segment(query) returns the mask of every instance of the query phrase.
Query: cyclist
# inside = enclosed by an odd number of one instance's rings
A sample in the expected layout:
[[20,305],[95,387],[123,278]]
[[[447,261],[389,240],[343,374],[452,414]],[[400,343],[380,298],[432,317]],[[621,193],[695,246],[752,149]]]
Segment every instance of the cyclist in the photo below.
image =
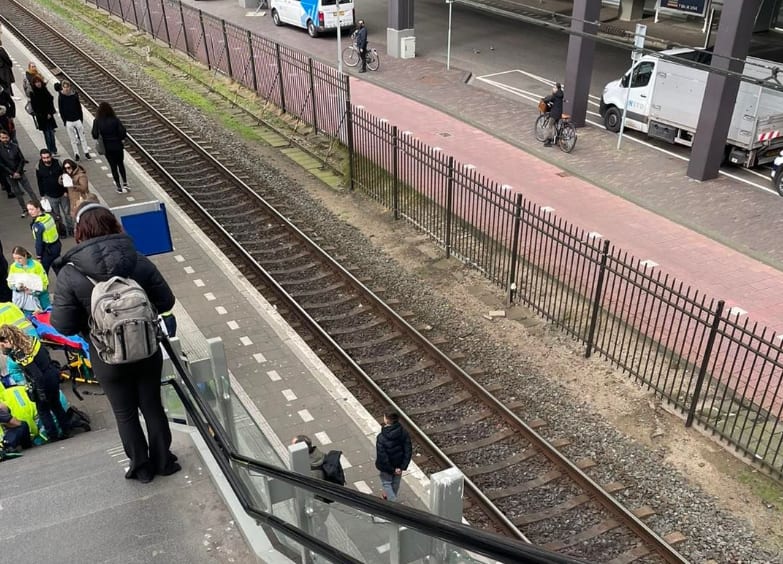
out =
[[564,94],[562,89],[562,85],[558,82],[552,90],[552,94],[544,98],[544,101],[547,105],[549,109],[549,115],[553,124],[551,136],[544,142],[544,146],[548,147],[552,146],[552,142],[559,122],[563,113],[563,106]]
[[367,36],[367,31],[364,20],[359,20],[357,24],[356,37],[355,42],[360,55],[361,63],[360,73],[366,72],[367,58],[367,47],[368,43]]

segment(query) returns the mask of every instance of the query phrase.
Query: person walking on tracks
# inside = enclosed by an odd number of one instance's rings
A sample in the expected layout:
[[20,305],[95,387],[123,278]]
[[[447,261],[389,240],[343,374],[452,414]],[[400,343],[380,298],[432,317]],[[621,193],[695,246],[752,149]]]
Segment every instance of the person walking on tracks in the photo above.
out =
[[356,41],[356,46],[359,51],[361,62],[361,67],[359,71],[361,73],[365,73],[367,69],[367,50],[368,44],[367,29],[364,20],[359,20],[357,24]]
[[551,132],[544,144],[545,147],[551,147],[554,136],[558,123],[562,117],[563,112],[564,92],[563,92],[561,83],[556,83],[552,90],[551,94],[543,99],[544,103],[546,103],[549,109],[551,128]]
[[376,440],[376,460],[375,465],[380,473],[380,478],[383,490],[383,497],[390,501],[397,501],[398,494],[401,482],[402,472],[408,468],[412,457],[412,446],[410,437],[399,421],[399,415],[393,411],[384,415],[384,424]]
[[112,176],[115,184],[115,188],[118,193],[129,192],[124,161],[124,149],[123,142],[127,136],[126,129],[115,113],[111,105],[106,102],[101,102],[98,108],[95,121],[93,123],[91,134],[96,141],[99,154],[101,150],[100,146],[103,145],[103,152],[110,166]]
[[[119,317],[124,312],[112,305],[105,310],[93,309],[91,305],[94,297],[105,304],[111,295],[99,295],[101,283],[111,280],[122,281],[124,286],[132,288],[135,300],[140,294],[132,283],[140,287],[146,300],[144,310],[150,307],[156,311],[169,311],[174,307],[175,298],[168,284],[154,264],[138,251],[111,210],[100,204],[86,203],[79,208],[75,220],[75,246],[54,263],[57,282],[50,322],[55,329],[66,335],[78,334],[90,340],[91,360],[95,374],[110,403],[129,464],[125,477],[147,483],[153,480],[155,475],[166,476],[182,470],[171,450],[172,434],[161,399],[162,352],[156,345],[150,355],[118,363],[111,352],[121,353],[100,340],[106,333],[96,334],[91,328],[106,320],[93,317],[93,311],[101,315],[107,312]],[[140,334],[130,330],[122,332],[126,345],[124,351],[138,353]],[[144,417],[149,443],[140,424],[139,409]],[[132,326],[140,326],[136,317]]]

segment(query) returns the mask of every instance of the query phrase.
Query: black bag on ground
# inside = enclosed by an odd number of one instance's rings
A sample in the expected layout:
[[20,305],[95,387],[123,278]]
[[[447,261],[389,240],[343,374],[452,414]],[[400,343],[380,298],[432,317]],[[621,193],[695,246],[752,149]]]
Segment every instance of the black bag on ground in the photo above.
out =
[[73,406],[69,406],[66,414],[68,417],[70,427],[72,430],[79,429],[85,432],[89,432],[91,429],[90,423],[91,421],[89,416],[84,412]]

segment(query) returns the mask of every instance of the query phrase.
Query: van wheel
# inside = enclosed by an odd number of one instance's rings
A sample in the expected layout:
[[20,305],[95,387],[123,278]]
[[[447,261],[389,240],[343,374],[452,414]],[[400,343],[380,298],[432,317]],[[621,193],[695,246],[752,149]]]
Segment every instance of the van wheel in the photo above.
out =
[[310,37],[314,38],[318,37],[319,33],[318,30],[314,24],[312,20],[308,20],[307,25],[307,30]]
[[278,11],[274,8],[271,13],[273,24],[276,26],[281,26],[282,24],[281,20],[280,19]]
[[604,117],[604,120],[606,129],[614,133],[618,133],[621,130],[622,116],[618,108],[614,107],[611,107],[606,110]]

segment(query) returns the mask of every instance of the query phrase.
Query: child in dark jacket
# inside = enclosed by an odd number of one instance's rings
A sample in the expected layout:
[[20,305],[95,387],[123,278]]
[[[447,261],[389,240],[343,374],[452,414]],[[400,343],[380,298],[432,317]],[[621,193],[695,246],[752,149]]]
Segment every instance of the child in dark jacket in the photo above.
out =
[[38,339],[29,336],[15,326],[3,324],[0,328],[0,348],[22,367],[28,382],[29,394],[37,406],[39,416],[43,423],[49,441],[53,441],[67,438],[69,429],[68,419],[60,401],[59,392],[59,371],[52,361],[46,348],[42,346]]
[[400,423],[398,414],[393,412],[384,415],[384,425],[376,441],[376,460],[375,465],[380,473],[380,478],[383,490],[383,497],[390,501],[396,501],[401,481],[402,472],[408,468],[412,457],[412,447],[410,436]]

